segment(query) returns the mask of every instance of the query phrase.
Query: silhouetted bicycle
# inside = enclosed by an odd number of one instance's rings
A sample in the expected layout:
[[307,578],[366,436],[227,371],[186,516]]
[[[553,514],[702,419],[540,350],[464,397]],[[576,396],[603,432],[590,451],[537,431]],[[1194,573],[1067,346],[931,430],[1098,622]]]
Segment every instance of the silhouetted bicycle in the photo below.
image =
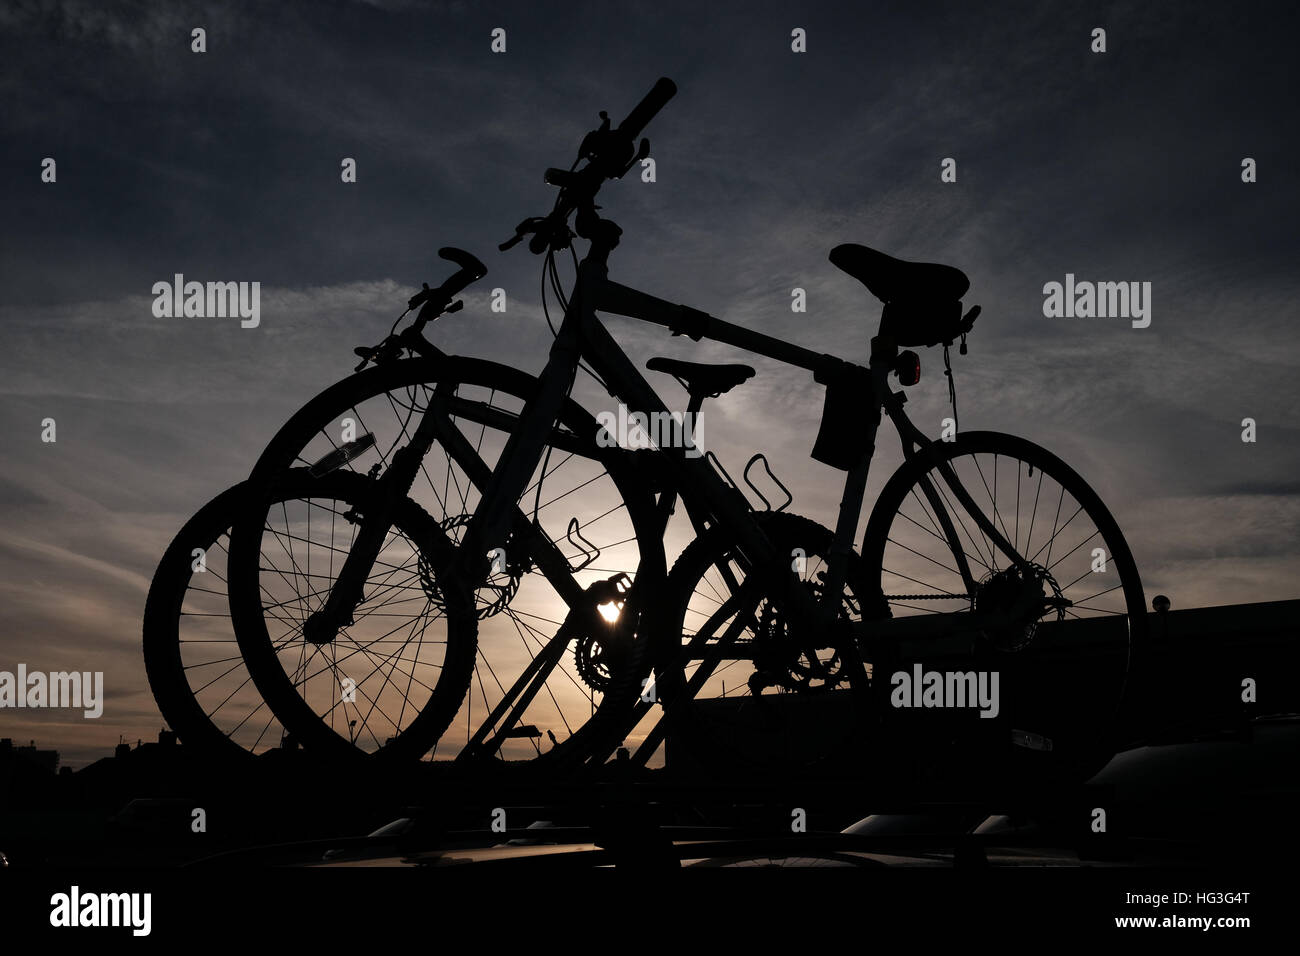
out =
[[[454,296],[486,271],[471,255],[443,249],[462,269],[445,283],[410,300],[422,309],[410,327],[359,353],[366,369],[326,391],[291,419],[262,455],[249,478],[246,508],[231,529],[229,595],[235,633],[252,678],[276,714],[307,745],[329,751],[409,756],[428,753],[602,763],[631,732],[637,760],[648,761],[671,726],[708,697],[847,692],[856,701],[883,701],[870,690],[904,661],[979,661],[1002,671],[1002,719],[1015,741],[1056,761],[1091,761],[1108,746],[1146,620],[1140,579],[1122,533],[1094,491],[1057,457],[1021,438],[989,432],[961,433],[952,441],[930,441],[907,417],[888,376],[909,387],[920,379],[915,347],[964,343],[979,310],[962,311],[969,280],[953,267],[901,261],[858,245],[838,245],[830,258],[885,303],[867,367],[811,351],[609,280],[606,264],[622,230],[596,213],[596,193],[649,154],[640,131],[676,91],[663,79],[616,129],[604,114],[569,170],[548,169],[545,180],[560,189],[551,213],[523,221],[503,250],[527,238],[564,310],[546,368],[536,379],[498,364],[444,354],[422,336],[428,321],[460,307]],[[709,338],[807,370],[828,390],[814,458],[848,472],[836,527],[830,530],[779,510],[756,510],[712,456],[699,456],[687,438],[646,449],[611,448],[594,419],[569,397],[581,367],[633,413],[664,422],[670,412],[596,317],[599,311],[645,320],[696,340]],[[326,543],[334,561],[308,577],[264,564],[268,540],[315,540],[309,530],[279,514],[286,476],[299,467],[318,477],[346,468],[371,483],[345,544]],[[377,557],[408,498],[424,509],[456,546],[445,562],[429,556],[403,584],[413,607],[370,585]],[[404,684],[436,687],[419,726],[392,720],[393,734],[358,737],[336,703],[339,656],[364,662],[373,712],[407,711]],[[853,547],[882,411],[899,431],[906,459],[872,509],[860,556]],[[685,384],[693,407],[744,382],[752,369],[654,359],[649,365]],[[410,657],[432,619],[455,618],[456,641],[473,649],[423,673]],[[680,499],[699,534],[667,574],[663,543],[665,525]],[[577,237],[590,242],[567,299],[554,261]],[[1077,637],[1087,645],[1089,679],[1075,697],[1061,690]],[[810,748],[810,760],[835,755],[835,746]],[[657,706],[669,717],[640,730]]]

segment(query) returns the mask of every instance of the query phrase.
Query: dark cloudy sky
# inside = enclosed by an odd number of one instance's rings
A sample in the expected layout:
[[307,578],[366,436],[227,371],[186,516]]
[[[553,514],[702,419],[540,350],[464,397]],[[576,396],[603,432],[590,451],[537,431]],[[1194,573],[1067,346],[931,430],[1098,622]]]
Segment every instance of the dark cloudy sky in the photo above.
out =
[[[1176,608],[1296,597],[1300,522],[1300,356],[1296,17],[1288,3],[838,3],[279,2],[211,4],[17,0],[0,7],[3,244],[0,253],[0,668],[105,670],[109,704],[97,723],[59,713],[0,712],[0,734],[59,747],[74,765],[159,727],[138,647],[147,582],[171,534],[206,500],[243,477],[275,428],[312,394],[350,370],[352,346],[378,342],[414,286],[445,276],[434,250],[449,243],[477,252],[491,272],[432,336],[444,348],[540,369],[548,339],[538,294],[540,262],[525,251],[495,252],[520,219],[550,208],[542,169],[565,164],[602,107],[619,119],[662,74],[681,90],[649,129],[659,181],[611,184],[601,200],[626,231],[611,270],[622,281],[823,351],[865,361],[879,306],[825,257],[844,240],[964,269],[983,312],[966,357],[955,357],[962,426],[1020,433],[1058,452],[1098,489],[1127,533],[1149,594],[1168,593]],[[827,522],[837,501],[836,473],[808,460],[823,396],[807,375],[758,360],[759,377],[714,405],[702,438],[729,462],[764,448],[796,495],[796,509]],[[236,319],[154,319],[150,287],[178,272],[197,280],[261,281],[261,327],[241,330]],[[1082,279],[1152,282],[1152,325],[1139,331],[1120,319],[1045,319],[1042,286],[1070,272]],[[735,361],[737,353],[610,320],[629,353]],[[929,352],[909,410],[934,433],[947,407],[938,355]],[[892,437],[882,435],[876,489],[899,457]],[[507,289],[508,312],[487,312],[489,288]],[[341,158],[356,157],[359,183],[340,183]],[[190,53],[192,27],[207,29],[208,53]],[[958,183],[940,183],[942,158],[958,160]],[[1258,160],[1258,183],[1241,183],[1242,158]],[[794,286],[808,290],[807,314],[789,310]],[[57,159],[57,184],[39,182],[45,156]],[[807,30],[808,53],[790,52],[792,28]],[[507,30],[507,53],[490,53],[492,28]],[[1108,52],[1090,53],[1090,32],[1105,27]],[[1242,418],[1258,420],[1258,442],[1241,442]],[[57,443],[40,442],[44,417],[57,419]]]

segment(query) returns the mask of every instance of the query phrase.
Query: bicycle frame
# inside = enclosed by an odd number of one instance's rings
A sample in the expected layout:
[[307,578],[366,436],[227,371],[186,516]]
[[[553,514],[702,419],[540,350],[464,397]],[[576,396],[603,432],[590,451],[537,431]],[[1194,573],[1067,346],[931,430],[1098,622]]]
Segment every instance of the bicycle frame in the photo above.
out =
[[[494,469],[489,469],[449,417],[450,397],[437,387],[409,445],[399,450],[381,479],[380,506],[367,516],[321,613],[328,628],[346,622],[360,597],[360,587],[391,523],[391,510],[409,491],[420,462],[435,439],[469,464],[467,476],[483,494],[467,527],[454,567],[447,571],[463,586],[457,593],[472,594],[486,574],[488,551],[503,546],[512,532],[526,543],[533,561],[570,608],[570,615],[549,646],[538,654],[473,736],[469,750],[496,751],[516,718],[536,694],[568,642],[575,614],[594,612],[594,605],[558,548],[530,522],[517,504],[555,435],[555,426],[581,361],[586,361],[630,411],[652,416],[669,414],[664,404],[596,315],[606,312],[660,325],[696,340],[708,338],[812,372],[819,382],[851,380],[869,383],[863,451],[846,478],[820,603],[799,585],[788,557],[777,553],[760,528],[746,497],[720,476],[705,456],[688,457],[685,447],[656,449],[670,467],[674,486],[698,530],[707,519],[727,529],[755,577],[773,597],[785,603],[792,618],[821,631],[834,623],[861,512],[882,409],[898,429],[906,457],[925,453],[934,445],[903,413],[904,394],[891,390],[887,380],[897,348],[877,336],[868,368],[738,326],[683,305],[676,305],[608,279],[606,262],[611,246],[596,240],[579,266],[577,280],[534,396],[523,406]],[[941,477],[984,533],[1016,564],[1024,562],[943,461],[933,456]],[[947,537],[968,590],[976,585],[946,508],[930,481],[922,485]],[[443,355],[418,334],[407,344],[426,355]],[[848,667],[865,680],[861,657],[849,652]],[[665,524],[672,509],[667,497],[660,500]],[[629,595],[654,585],[638,579]],[[867,622],[866,636],[880,631],[879,622]],[[504,717],[507,722],[487,739]]]
[[[866,410],[865,450],[846,478],[829,565],[831,577],[818,614],[824,623],[835,606],[835,594],[844,581],[845,559],[852,550],[882,411],[886,412],[899,431],[906,457],[925,453],[933,444],[903,413],[904,395],[889,388],[887,376],[892,367],[891,345],[879,343],[867,368],[720,320],[687,306],[676,305],[608,279],[601,250],[594,248],[578,269],[578,280],[541,378],[542,386],[536,399],[525,407],[487,487],[466,536],[466,556],[487,552],[484,546],[503,539],[509,512],[540,460],[544,443],[581,359],[586,361],[630,411],[651,416],[668,414],[664,404],[597,317],[598,310],[649,322],[695,339],[708,338],[811,371],[819,381],[865,374],[871,382],[871,404]],[[702,456],[688,457],[683,449],[658,449],[671,464],[683,502],[707,513],[734,533],[744,555],[760,568],[778,557],[752,519],[748,505]],[[945,463],[933,456],[945,481],[979,526],[1014,564],[1024,560],[984,514]],[[960,563],[963,580],[971,588],[975,582],[955,532],[929,483],[926,487]],[[791,593],[796,605],[801,595]]]

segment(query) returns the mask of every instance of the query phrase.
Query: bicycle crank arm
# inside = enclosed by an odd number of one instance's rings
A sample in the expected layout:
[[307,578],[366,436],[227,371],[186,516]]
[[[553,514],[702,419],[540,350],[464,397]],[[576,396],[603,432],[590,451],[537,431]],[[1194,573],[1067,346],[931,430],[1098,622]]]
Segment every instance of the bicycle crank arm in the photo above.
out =
[[[737,613],[717,642],[705,642],[704,646],[699,646],[699,635],[681,650],[681,660],[699,660],[699,665],[689,680],[682,684],[680,678],[684,675],[668,661],[666,668],[678,679],[665,679],[660,692],[661,673],[655,674],[656,700],[652,701],[644,694],[634,707],[634,720],[629,723],[634,727],[656,702],[661,703],[665,710],[631,758],[633,765],[644,766],[654,754],[672,728],[672,723],[686,718],[683,714],[720,663],[733,648],[742,632],[756,624],[752,607],[742,613]],[[756,604],[763,594],[761,584],[757,578],[747,578],[737,595],[741,607],[748,608],[751,600]],[[680,702],[688,705],[679,710],[676,705]]]
[[559,664],[574,637],[598,625],[602,619],[596,607],[607,600],[614,589],[614,579],[601,582],[596,582],[587,589],[584,605],[573,609],[555,635],[532,660],[473,735],[458,760],[495,755],[507,739],[519,735],[515,729],[522,715],[545,684],[554,668]]
[[[498,704],[485,719],[457,758],[456,762],[466,762],[474,758],[494,755],[501,746],[521,714],[562,657],[572,637],[574,628],[567,622],[530,662]],[[501,727],[489,742],[484,742],[499,722]],[[508,708],[511,712],[509,718],[501,722]]]

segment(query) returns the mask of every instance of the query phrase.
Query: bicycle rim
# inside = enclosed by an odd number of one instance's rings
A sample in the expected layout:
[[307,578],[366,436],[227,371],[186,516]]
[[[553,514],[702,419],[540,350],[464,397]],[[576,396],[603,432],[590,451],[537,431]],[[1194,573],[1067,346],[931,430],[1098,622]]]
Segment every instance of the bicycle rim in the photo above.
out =
[[[1083,479],[1057,457],[1027,440],[992,432],[972,432],[933,447],[985,516],[1036,570],[1032,574],[1050,607],[1041,613],[998,611],[1033,591],[1027,572],[1019,585],[1009,561],[961,504],[935,463],[923,453],[899,468],[883,489],[869,521],[862,552],[869,567],[879,567],[881,589],[893,617],[936,618],[954,633],[972,635],[971,652],[981,668],[1000,674],[1001,716],[1010,727],[1016,755],[1028,765],[1091,767],[1111,754],[1118,741],[1133,668],[1144,642],[1147,622],[1142,587],[1132,555],[1114,518]],[[964,581],[951,539],[956,540],[971,572],[972,585]],[[950,536],[939,511],[949,515]]]

